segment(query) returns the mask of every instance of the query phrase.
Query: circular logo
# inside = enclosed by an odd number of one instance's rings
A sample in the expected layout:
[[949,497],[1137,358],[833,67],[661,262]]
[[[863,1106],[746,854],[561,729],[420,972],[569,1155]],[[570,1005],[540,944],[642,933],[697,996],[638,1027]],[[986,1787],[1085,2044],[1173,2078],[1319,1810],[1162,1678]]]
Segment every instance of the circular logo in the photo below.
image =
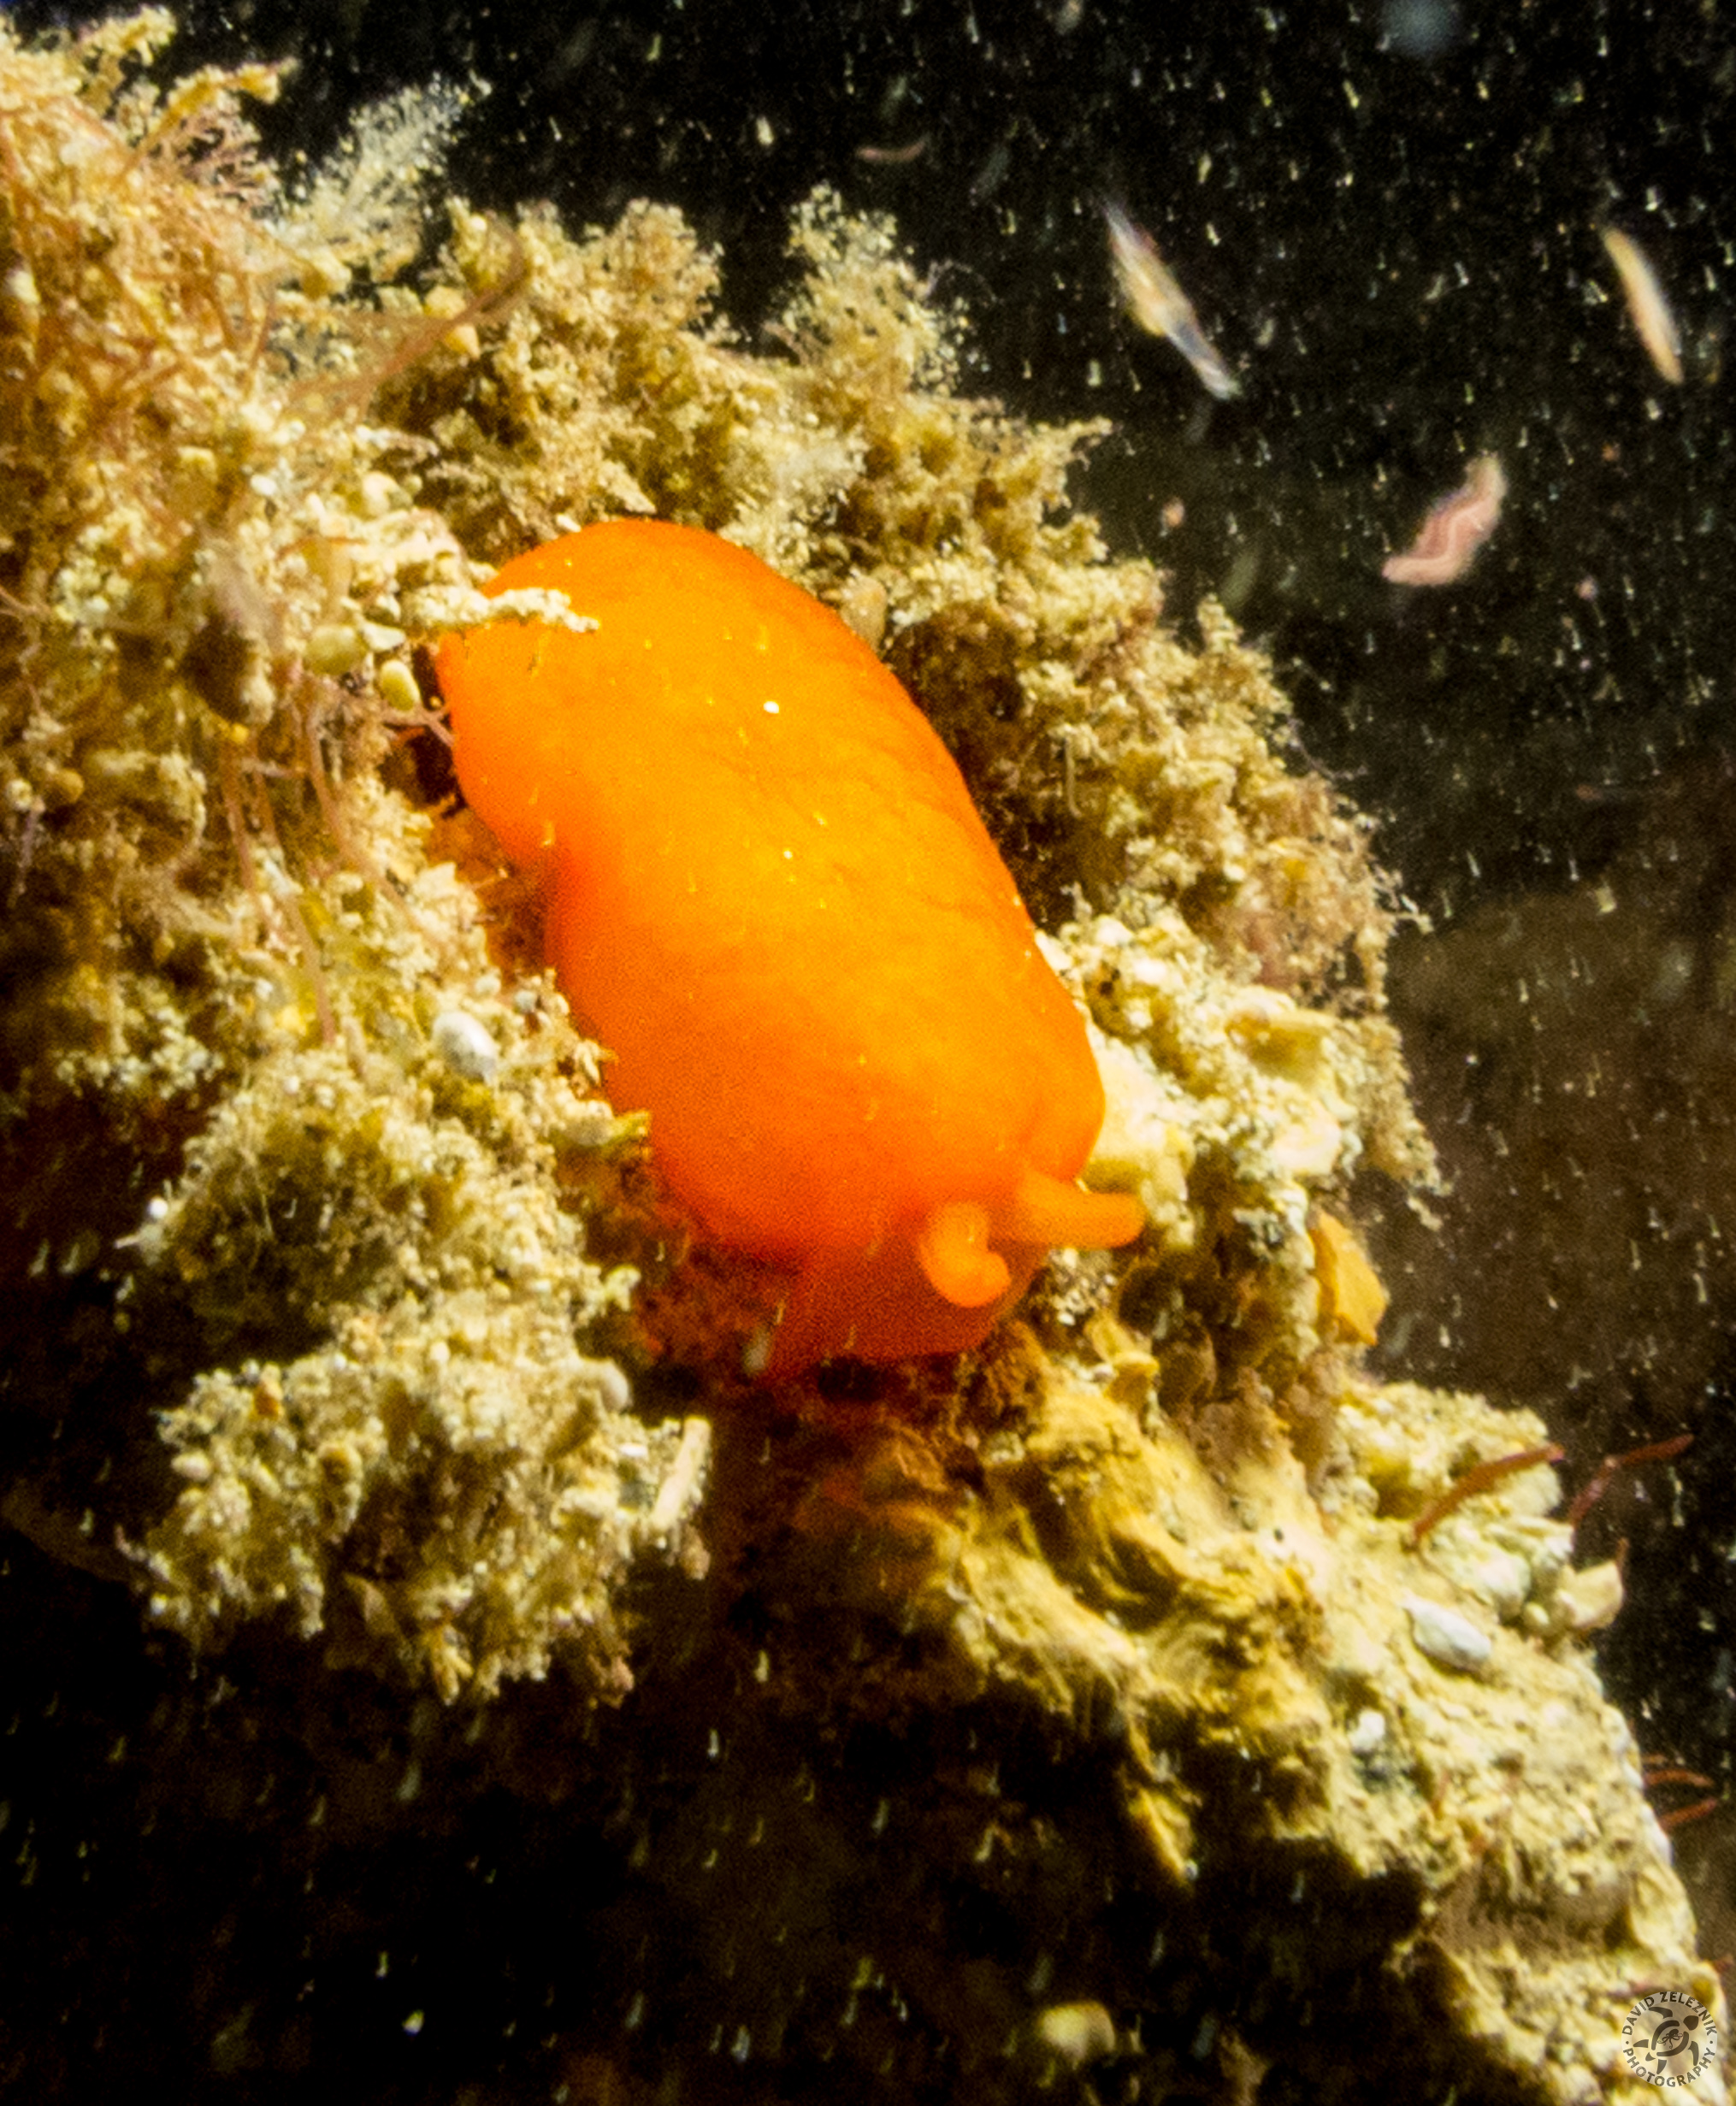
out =
[[1718,2046],[1717,2024],[1703,2004],[1685,1991],[1671,1990],[1651,1992],[1633,2004],[1622,2027],[1622,2052],[1627,2068],[1639,2079],[1658,2088],[1676,2088],[1688,2085],[1716,2056]]

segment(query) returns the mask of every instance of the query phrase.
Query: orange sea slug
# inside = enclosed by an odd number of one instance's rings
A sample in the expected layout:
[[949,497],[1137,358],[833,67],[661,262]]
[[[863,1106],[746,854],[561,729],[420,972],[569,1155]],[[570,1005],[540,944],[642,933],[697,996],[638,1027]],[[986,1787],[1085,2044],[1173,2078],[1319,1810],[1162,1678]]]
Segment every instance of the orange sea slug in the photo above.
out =
[[1104,1094],[1079,1014],[1036,947],[1032,925],[950,754],[894,676],[832,611],[744,551],[700,531],[658,522],[600,523],[514,560],[487,589],[555,588],[596,630],[499,622],[443,639],[438,660],[464,793],[515,862],[540,870],[548,900],[548,951],[573,1007],[614,1056],[607,1086],[617,1108],[650,1112],[654,1153],[670,1187],[719,1242],[788,1269],[791,1278],[770,1363],[782,1375],[842,1352],[878,1360],[976,1344],[1022,1291],[1049,1245],[1115,1246],[1138,1233],[1138,1203],[1076,1186],[1103,1117]]

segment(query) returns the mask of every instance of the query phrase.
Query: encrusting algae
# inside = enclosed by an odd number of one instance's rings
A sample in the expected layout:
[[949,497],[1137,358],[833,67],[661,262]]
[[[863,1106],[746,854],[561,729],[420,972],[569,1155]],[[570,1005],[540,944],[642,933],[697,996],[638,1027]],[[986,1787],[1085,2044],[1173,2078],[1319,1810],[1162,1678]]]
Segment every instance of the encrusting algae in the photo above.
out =
[[[0,885],[3,885],[7,1519],[50,1557],[135,1587],[147,1618],[209,1652],[259,1625],[298,1637],[306,1704],[336,1705],[345,1667],[435,1695],[482,1735],[546,1678],[564,1690],[568,1760],[637,1775],[681,1679],[738,1760],[696,1762],[638,1890],[714,1997],[705,2018],[602,2016],[560,2047],[570,2068],[676,2073],[723,2023],[770,2071],[847,2067],[861,2097],[1093,2097],[1092,2082],[1256,2085],[1275,2058],[1310,2082],[1422,2068],[1467,2098],[1621,2097],[1620,2015],[1634,1985],[1664,1979],[1720,2008],[1623,1722],[1604,1704],[1580,1639],[1614,1608],[1607,1578],[1575,1574],[1549,1469],[1514,1471],[1426,1531],[1412,1527],[1461,1474],[1543,1441],[1537,1420],[1364,1373],[1385,1297],[1351,1227],[1358,1177],[1428,1177],[1381,977],[1389,919],[1359,821],[1280,754],[1285,710],[1261,660],[1208,605],[1191,648],[1166,623],[1151,568],[1110,559],[1066,481],[1101,427],[1036,428],[957,393],[964,319],[925,298],[887,226],[817,196],[795,217],[797,288],[758,353],[716,314],[717,268],[675,211],[640,204],[601,233],[449,207],[449,245],[425,286],[404,283],[458,97],[400,97],[328,168],[288,187],[253,149],[244,102],[275,91],[269,68],[154,86],[169,18],[149,14],[32,50],[0,24]],[[904,680],[956,754],[1064,980],[1087,1012],[1110,1103],[1091,1181],[1138,1195],[1149,1225],[1134,1250],[1061,1254],[977,1354],[756,1385],[764,1281],[694,1236],[656,1183],[655,1134],[609,1106],[607,1053],[580,1038],[540,959],[537,901],[454,797],[428,669],[438,636],[480,618],[477,584],[510,554],[622,512],[718,531],[835,605]],[[1306,2016],[1333,1997],[1359,2012],[1355,2045]],[[872,1785],[838,1750],[889,1737]]]

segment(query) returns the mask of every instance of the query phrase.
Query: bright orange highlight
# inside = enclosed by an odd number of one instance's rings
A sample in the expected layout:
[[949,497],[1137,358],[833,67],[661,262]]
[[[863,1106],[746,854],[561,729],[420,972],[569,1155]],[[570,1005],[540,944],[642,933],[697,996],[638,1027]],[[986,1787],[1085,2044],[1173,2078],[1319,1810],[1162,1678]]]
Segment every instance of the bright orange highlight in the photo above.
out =
[[549,887],[549,951],[573,1006],[615,1056],[607,1086],[618,1109],[649,1111],[657,1158],[670,1188],[721,1242],[794,1273],[771,1369],[787,1374],[836,1353],[883,1360],[976,1344],[1023,1290],[1050,1242],[1114,1246],[1138,1233],[1141,1209],[1130,1195],[1085,1194],[1073,1183],[1101,1124],[1104,1095],[1078,1013],[1036,947],[1032,925],[952,758],[893,675],[833,612],[745,552],[705,533],[659,522],[619,521],[591,527],[508,563],[487,589],[558,588],[597,632],[501,622],[443,639],[438,658],[464,793],[516,862],[542,866]]

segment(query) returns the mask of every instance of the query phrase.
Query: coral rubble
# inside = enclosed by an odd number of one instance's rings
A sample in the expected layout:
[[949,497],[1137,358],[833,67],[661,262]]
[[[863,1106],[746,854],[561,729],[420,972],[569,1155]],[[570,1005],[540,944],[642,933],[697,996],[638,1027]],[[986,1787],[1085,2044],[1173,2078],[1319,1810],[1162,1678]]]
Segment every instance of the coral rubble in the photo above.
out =
[[[242,104],[275,90],[268,69],[157,86],[168,17],[152,14],[31,50],[0,25],[0,736],[7,1518],[48,1559],[136,1590],[141,1619],[208,1656],[259,1630],[279,1635],[313,1714],[357,1681],[494,1749],[489,1779],[573,1800],[567,1846],[613,1851],[635,1790],[686,1692],[708,1709],[711,1752],[666,1759],[664,1805],[618,1852],[629,1893],[575,1932],[585,1953],[650,1919],[714,2008],[575,2020],[556,2050],[576,2096],[668,2096],[729,2010],[742,2066],[847,2070],[853,2097],[995,2097],[1211,2081],[1250,2097],[1274,2060],[1342,2097],[1422,2061],[1462,2096],[1575,2100],[1618,2091],[1621,1997],[1657,1976],[1716,2003],[1625,1726],[1603,1703],[1581,1640],[1615,1601],[1574,1571],[1546,1469],[1504,1477],[1425,1533],[1414,1525],[1461,1472],[1541,1441],[1537,1420],[1361,1372],[1385,1299],[1352,1228],[1359,1177],[1427,1178],[1382,980],[1390,920],[1356,817],[1282,755],[1285,708],[1261,661],[1209,605],[1185,644],[1147,564],[1112,560],[1066,487],[1096,428],[1038,428],[960,392],[964,318],[927,298],[886,227],[817,197],[795,218],[796,289],[757,351],[716,313],[717,268],[674,211],[646,204],[583,236],[537,209],[509,224],[451,202],[441,263],[404,285],[455,98],[400,98],[328,167],[290,186],[255,150]],[[1064,1257],[979,1355],[761,1389],[743,1352],[765,1313],[751,1271],[698,1245],[657,1188],[654,1157],[538,962],[536,903],[452,800],[424,646],[474,614],[476,580],[525,544],[619,510],[656,512],[730,534],[830,600],[883,651],[949,740],[1093,1028],[1112,1102],[1095,1173],[1140,1193],[1151,1225],[1137,1253]],[[514,1726],[553,1687],[574,1774],[552,1789]],[[1321,2028],[1317,2003],[1357,2013],[1360,2044]]]

